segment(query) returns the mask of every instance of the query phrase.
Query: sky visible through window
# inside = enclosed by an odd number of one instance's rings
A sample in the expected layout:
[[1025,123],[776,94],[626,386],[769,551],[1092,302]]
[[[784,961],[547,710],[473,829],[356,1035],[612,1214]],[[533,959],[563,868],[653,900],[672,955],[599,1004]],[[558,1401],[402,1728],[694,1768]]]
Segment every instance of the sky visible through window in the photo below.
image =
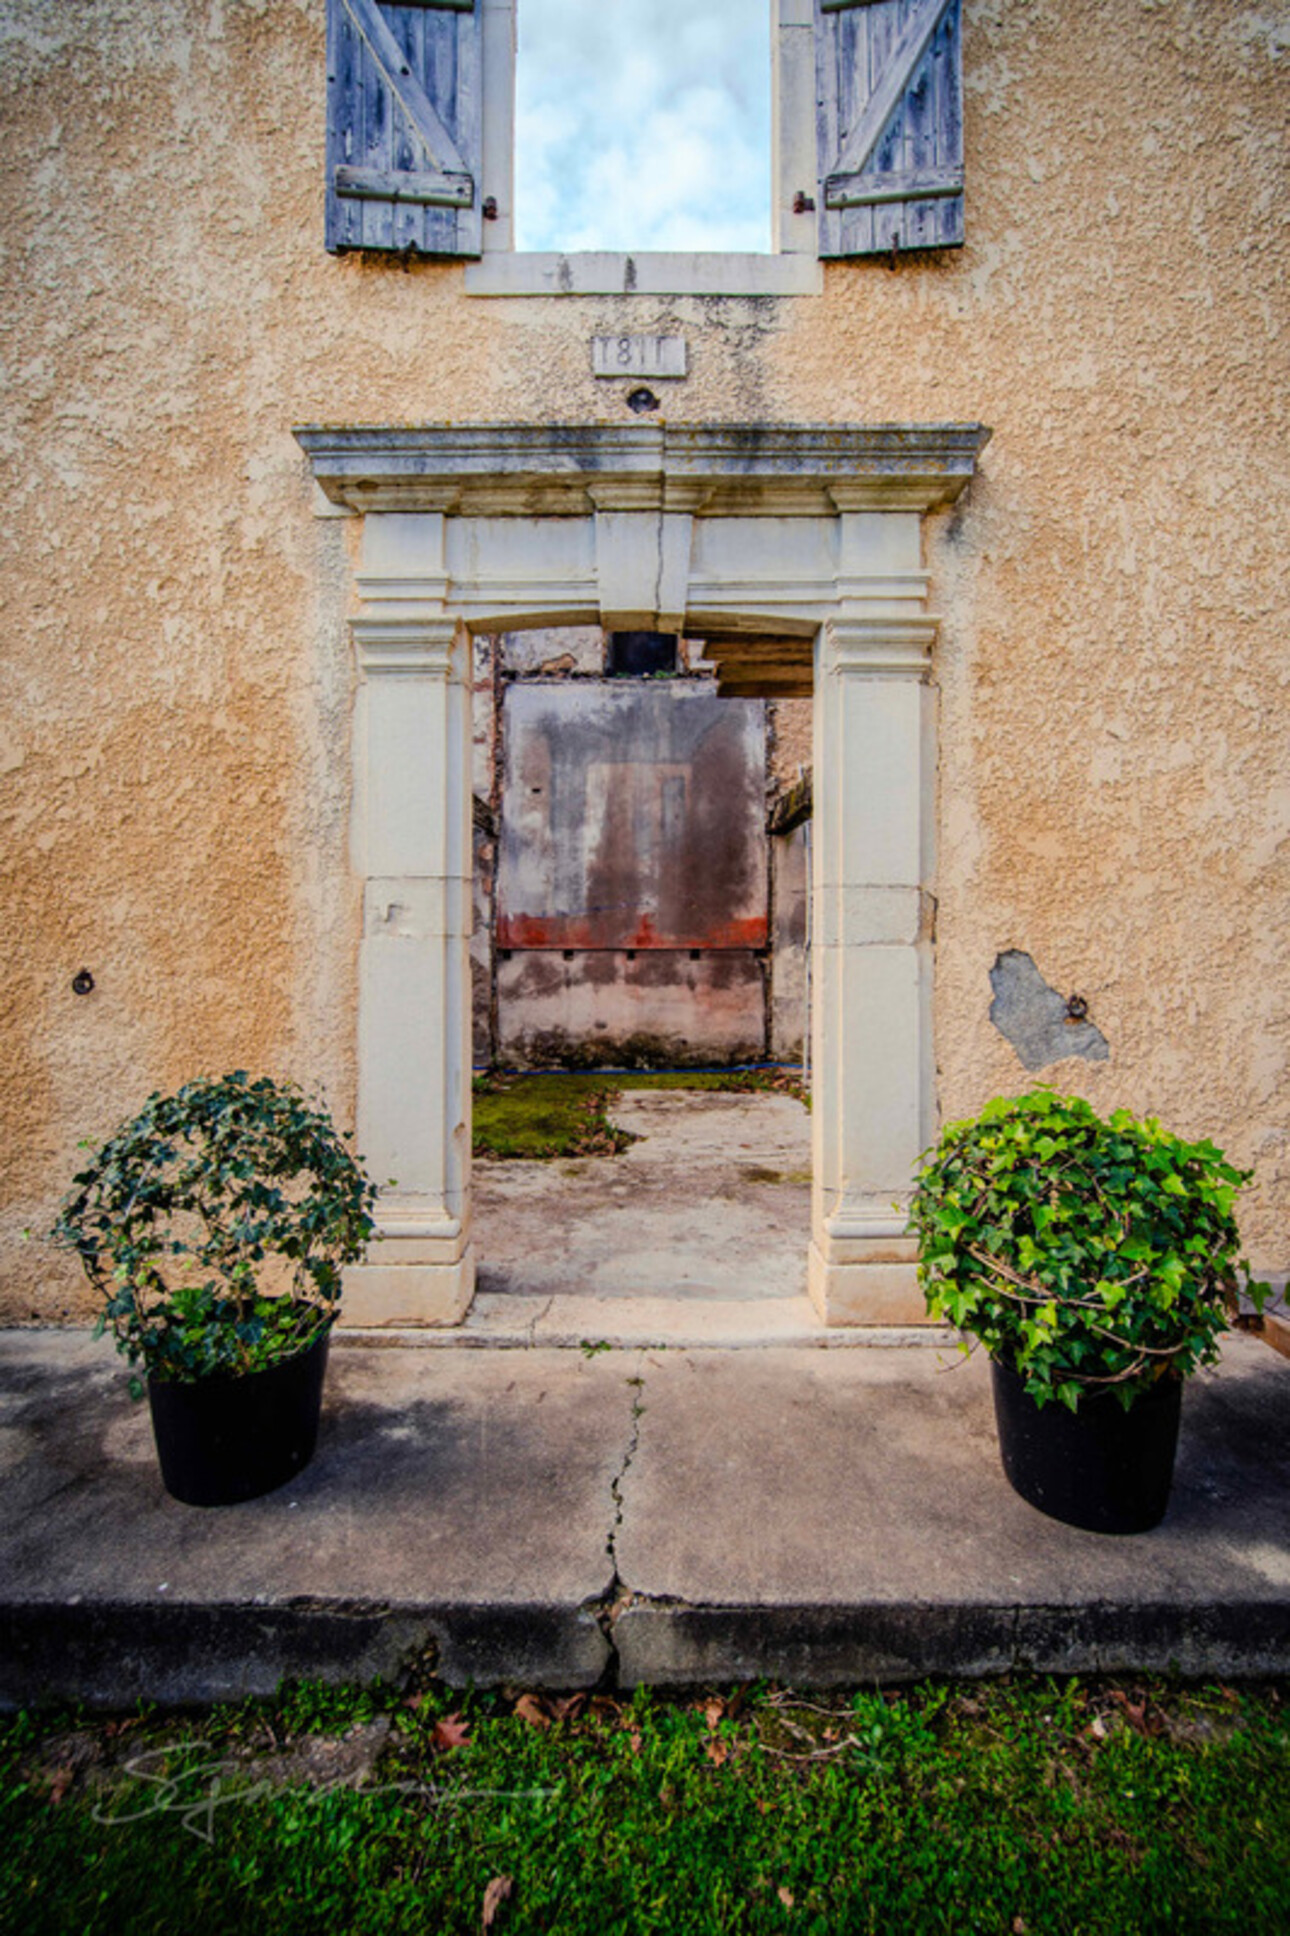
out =
[[516,247],[525,250],[769,251],[770,244],[770,57],[768,0],[519,0],[516,129]]

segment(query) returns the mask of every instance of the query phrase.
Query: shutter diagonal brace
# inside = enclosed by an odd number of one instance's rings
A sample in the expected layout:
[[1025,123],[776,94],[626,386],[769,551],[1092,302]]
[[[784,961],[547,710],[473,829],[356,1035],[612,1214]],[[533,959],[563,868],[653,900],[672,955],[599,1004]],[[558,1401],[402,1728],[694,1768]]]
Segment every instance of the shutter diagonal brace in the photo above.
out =
[[[385,82],[407,116],[432,162],[443,172],[445,196],[455,203],[473,201],[473,178],[442,121],[412,71],[375,0],[341,0],[346,12],[365,42]],[[424,188],[414,199],[429,200],[427,177],[416,177]],[[356,177],[361,171],[345,171]]]
[[[922,0],[906,21],[889,60],[848,141],[835,168],[826,181],[826,206],[845,206],[870,198],[856,178],[870,159],[952,0]],[[928,178],[939,185],[923,188],[922,194],[952,194],[962,191],[962,168],[956,170],[932,171]],[[895,186],[898,177],[870,178]],[[897,199],[886,192],[880,199]]]

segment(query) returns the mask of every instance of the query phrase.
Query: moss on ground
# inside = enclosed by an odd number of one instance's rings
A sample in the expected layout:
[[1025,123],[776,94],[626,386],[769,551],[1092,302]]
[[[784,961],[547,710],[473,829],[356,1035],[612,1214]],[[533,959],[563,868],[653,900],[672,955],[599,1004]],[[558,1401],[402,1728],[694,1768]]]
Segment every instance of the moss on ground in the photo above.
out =
[[779,1091],[805,1099],[797,1071],[769,1069],[742,1071],[621,1072],[609,1071],[494,1072],[476,1077],[473,1084],[473,1147],[475,1155],[501,1159],[538,1159],[617,1154],[634,1139],[612,1123],[610,1114],[615,1096],[629,1090],[690,1090],[750,1093]]

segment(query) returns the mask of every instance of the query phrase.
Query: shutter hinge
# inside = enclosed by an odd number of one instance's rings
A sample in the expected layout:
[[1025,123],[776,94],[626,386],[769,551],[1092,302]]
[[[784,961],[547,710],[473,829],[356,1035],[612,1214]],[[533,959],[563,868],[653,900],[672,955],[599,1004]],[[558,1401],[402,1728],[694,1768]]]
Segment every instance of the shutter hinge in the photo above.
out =
[[792,207],[795,215],[815,211],[815,199],[800,189],[795,193]]
[[483,219],[492,221],[498,219],[498,204],[495,196],[489,196],[482,202],[481,214]]

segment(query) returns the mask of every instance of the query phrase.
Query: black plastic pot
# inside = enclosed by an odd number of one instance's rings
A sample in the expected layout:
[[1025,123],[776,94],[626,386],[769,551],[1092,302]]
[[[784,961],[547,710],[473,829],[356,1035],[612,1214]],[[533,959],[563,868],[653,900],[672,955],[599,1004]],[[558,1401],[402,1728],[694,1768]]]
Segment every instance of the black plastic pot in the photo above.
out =
[[1055,1401],[1041,1408],[1025,1391],[1023,1380],[1008,1363],[991,1360],[995,1412],[1004,1472],[1016,1493],[1045,1514],[1076,1527],[1105,1534],[1131,1534],[1148,1530],[1160,1522],[1167,1508],[1175,1459],[1183,1385],[1179,1378],[1162,1378],[1125,1410],[1110,1391],[1082,1395],[1076,1412]]
[[170,1495],[185,1503],[204,1507],[234,1504],[266,1494],[289,1481],[308,1464],[316,1445],[329,1338],[326,1332],[301,1353],[264,1370],[241,1376],[211,1376],[189,1383],[148,1380],[148,1393],[163,1482]]

